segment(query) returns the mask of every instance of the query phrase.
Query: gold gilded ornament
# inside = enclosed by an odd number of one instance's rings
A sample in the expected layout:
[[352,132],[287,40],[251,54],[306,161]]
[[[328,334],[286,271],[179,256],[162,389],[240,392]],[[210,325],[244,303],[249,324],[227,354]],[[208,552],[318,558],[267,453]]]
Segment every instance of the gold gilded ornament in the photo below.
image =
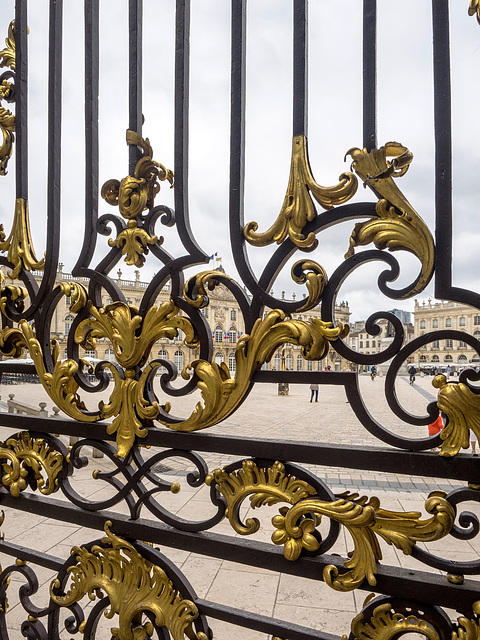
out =
[[302,260],[297,262],[293,265],[291,270],[292,278],[297,284],[306,284],[308,295],[303,305],[296,312],[306,311],[318,305],[320,301],[323,291],[328,280],[327,275],[323,267],[314,261],[310,260]]
[[37,260],[33,247],[30,228],[28,208],[28,201],[23,198],[17,198],[16,201],[14,218],[11,231],[9,236],[5,241],[5,234],[3,230],[3,225],[0,225],[0,252],[7,252],[7,257],[9,261],[14,267],[13,271],[8,271],[7,274],[11,279],[17,278],[23,268],[27,270],[43,270],[45,262],[44,258]]
[[259,468],[253,460],[242,461],[242,468],[229,473],[222,469],[216,469],[206,477],[206,485],[214,484],[219,492],[224,496],[227,504],[227,515],[232,528],[241,535],[249,535],[258,531],[260,524],[257,518],[248,518],[244,526],[239,518],[239,509],[246,498],[250,498],[250,504],[252,508],[286,502],[292,505],[305,498],[315,494],[315,489],[306,482],[287,474],[284,465],[277,461],[269,468]]
[[[422,521],[420,512],[395,512],[382,509],[378,498],[373,497],[367,502],[366,498],[357,499],[356,495],[344,497],[332,502],[322,501],[315,497],[307,498],[289,508],[281,508],[281,516],[275,516],[272,521],[277,530],[272,536],[272,540],[275,544],[284,545],[284,556],[290,560],[297,560],[303,548],[314,552],[319,546],[318,540],[314,537],[313,532],[320,519],[325,516],[342,524],[349,532],[354,542],[354,550],[344,566],[347,571],[341,574],[335,565],[325,566],[323,573],[324,581],[332,588],[338,591],[350,591],[360,586],[366,578],[371,587],[376,584],[377,563],[382,559],[378,536],[409,555],[416,542],[426,542],[438,540],[449,533],[454,523],[455,511],[451,504],[445,499],[445,492],[435,491],[430,494],[425,504],[426,511],[433,514],[432,518]],[[316,515],[316,522],[311,518],[309,514]]]
[[[10,110],[0,106],[0,128],[2,132],[3,139],[0,148],[0,175],[6,175],[6,170],[8,162],[12,154],[14,140],[15,124],[15,117]],[[8,35],[5,41],[6,47],[0,51],[0,68],[5,67],[9,68],[14,72],[16,68],[15,43],[15,21],[11,21],[8,30]],[[0,101],[11,98],[14,90],[14,84],[5,78],[0,84]]]
[[307,223],[315,219],[317,214],[313,198],[325,209],[330,209],[337,205],[347,202],[356,192],[358,184],[355,176],[349,172],[341,173],[337,186],[329,187],[322,187],[314,180],[308,158],[307,140],[304,135],[293,136],[290,174],[287,190],[281,210],[274,224],[265,232],[257,232],[258,222],[248,222],[244,229],[244,236],[249,243],[255,246],[266,246],[275,242],[280,245],[288,236],[293,243],[301,248],[315,247],[318,243],[313,232],[306,235],[302,232]]
[[231,278],[222,272],[211,270],[207,270],[197,274],[188,280],[184,288],[184,297],[190,305],[196,308],[202,308],[208,306],[209,300],[207,292],[205,286],[212,292],[219,283],[218,279],[220,276],[224,279],[232,280]]
[[480,0],[470,0],[468,11],[468,15],[471,16],[476,15],[477,20],[480,25]]
[[[424,636],[429,640],[440,640],[440,636],[431,624],[411,613],[394,613],[391,603],[385,603],[375,608],[372,615],[368,620],[364,620],[364,615],[361,613],[354,618],[351,625],[351,632],[355,640],[391,640],[404,634],[412,633],[417,633]],[[348,636],[344,635],[341,640],[347,640]]]
[[452,633],[452,640],[478,640],[480,637],[480,623],[479,619],[480,611],[480,601],[475,601],[472,606],[472,617],[464,617],[464,616],[457,618],[457,622]]
[[153,160],[153,151],[148,139],[144,139],[136,132],[127,129],[126,140],[128,145],[135,145],[142,149],[143,155],[136,164],[133,176],[128,176],[120,181],[113,179],[106,181],[101,190],[102,198],[110,205],[119,207],[120,214],[128,220],[127,228],[120,232],[116,238],[108,241],[109,246],[121,248],[127,264],[136,266],[140,268],[145,262],[144,254],[148,253],[148,245],[154,245],[161,241],[156,235],[150,236],[145,229],[138,227],[137,220],[144,210],[151,209],[154,205],[154,200],[160,189],[159,181],[168,181],[173,188],[173,172],[157,162]]
[[457,454],[461,448],[468,449],[470,440],[469,433],[470,428],[480,438],[480,396],[472,392],[465,383],[449,382],[442,373],[433,379],[432,384],[438,391],[437,407],[448,416],[448,423],[441,432],[440,436],[442,440],[439,455],[446,457],[451,457]]
[[[49,495],[55,491],[58,485],[58,476],[63,468],[64,459],[61,453],[50,447],[44,438],[32,437],[28,432],[23,431],[10,438],[4,443],[0,443],[0,459],[4,460],[2,465],[4,473],[1,480],[3,486],[7,488],[14,497],[18,497],[28,484],[33,487],[35,486],[43,495]],[[43,470],[45,478],[41,475]]]
[[150,622],[142,624],[142,613],[146,611],[151,612],[155,617],[155,624],[160,627],[166,627],[173,640],[185,640],[185,636],[193,640],[209,640],[204,632],[195,632],[193,625],[199,614],[197,606],[191,601],[182,597],[162,568],[148,561],[128,542],[114,535],[110,530],[112,523],[108,520],[105,524],[106,537],[102,539],[103,546],[95,545],[89,550],[84,547],[73,547],[72,552],[76,557],[76,564],[67,569],[71,578],[70,587],[65,595],[56,595],[55,590],[61,587],[58,578],[51,583],[50,594],[53,602],[62,607],[68,607],[77,602],[87,595],[93,600],[97,597],[109,597],[109,607],[105,612],[106,619],[112,619],[114,615],[118,615],[119,627],[111,629],[112,638],[116,640],[143,640],[153,635],[154,629]]
[[352,167],[359,177],[381,198],[376,206],[377,218],[356,224],[350,238],[349,249],[345,255],[346,260],[354,254],[355,247],[368,245],[373,242],[378,249],[405,250],[414,254],[421,262],[421,271],[414,287],[401,297],[406,298],[416,294],[423,290],[432,277],[434,265],[434,244],[432,234],[423,220],[413,208],[393,179],[405,175],[413,158],[413,154],[404,146],[396,142],[390,142],[383,146],[369,152],[365,149],[353,148],[346,153],[353,158]]
[[235,377],[231,379],[229,370],[225,363],[211,363],[204,360],[197,360],[186,366],[182,372],[182,377],[188,380],[192,371],[198,378],[197,387],[200,391],[204,404],[198,402],[191,416],[182,422],[174,423],[162,422],[171,429],[182,431],[190,431],[202,429],[220,422],[232,414],[243,401],[252,384],[252,376],[264,363],[269,361],[277,349],[282,345],[287,343],[302,346],[302,356],[308,360],[322,360],[328,352],[330,342],[347,335],[349,327],[340,323],[335,327],[314,317],[310,322],[291,319],[281,310],[272,310],[262,319],[257,319],[250,335],[244,334],[237,343],[235,354]]

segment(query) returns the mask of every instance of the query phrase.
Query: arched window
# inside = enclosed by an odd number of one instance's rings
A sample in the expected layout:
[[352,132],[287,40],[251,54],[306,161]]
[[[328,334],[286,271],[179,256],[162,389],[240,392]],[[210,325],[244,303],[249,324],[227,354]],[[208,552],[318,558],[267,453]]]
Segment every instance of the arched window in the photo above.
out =
[[229,332],[229,339],[230,343],[236,343],[237,341],[237,331],[235,326],[231,326]]
[[427,360],[427,356],[423,355],[420,356],[420,361],[422,362],[426,362]]
[[425,320],[421,320],[420,323],[420,329],[424,329],[426,328],[426,324]]
[[435,354],[435,355],[432,356],[432,362],[439,362],[439,356]]
[[281,370],[281,356],[279,352],[278,351],[275,355],[274,362],[274,366],[277,371],[280,370]]
[[467,361],[467,356],[463,354],[461,354],[460,356],[459,354],[458,361],[460,363],[466,363]]
[[231,372],[235,372],[236,367],[235,354],[233,353],[232,352],[229,356],[228,363],[230,373]]
[[219,365],[223,362],[223,355],[221,352],[217,352],[215,355],[215,362],[218,366]]
[[183,364],[184,358],[183,353],[181,350],[177,350],[174,355],[174,359],[175,367],[176,365],[178,371],[182,370],[184,365]]
[[67,315],[64,322],[64,334],[67,335],[68,335],[69,332],[71,327],[74,320],[75,319],[73,315]]
[[446,362],[451,362],[453,361],[453,357],[450,354],[446,354],[448,355],[445,355],[444,360]]
[[236,316],[236,311],[235,309],[231,309],[230,314],[230,320],[232,321],[236,321],[237,317]]
[[452,319],[450,318],[446,318],[445,323],[446,328],[451,328],[452,324]]
[[480,356],[477,354],[476,354],[472,357],[471,362],[480,362]]
[[288,353],[286,356],[286,360],[285,362],[286,368],[288,371],[293,370],[293,358],[291,353]]
[[105,352],[104,359],[110,362],[114,362],[115,361],[115,357],[114,350],[111,348],[109,348],[105,350]]
[[215,327],[215,334],[214,338],[216,342],[222,342],[223,340],[223,330],[221,326],[220,325],[217,325],[216,329]]
[[[158,352],[158,358],[160,359],[167,360],[168,358],[168,354],[166,350],[164,349],[160,349]],[[167,371],[166,367],[165,366],[161,366],[157,371],[159,372],[163,372]]]
[[300,353],[297,357],[297,370],[300,371],[303,369],[303,358],[301,354]]

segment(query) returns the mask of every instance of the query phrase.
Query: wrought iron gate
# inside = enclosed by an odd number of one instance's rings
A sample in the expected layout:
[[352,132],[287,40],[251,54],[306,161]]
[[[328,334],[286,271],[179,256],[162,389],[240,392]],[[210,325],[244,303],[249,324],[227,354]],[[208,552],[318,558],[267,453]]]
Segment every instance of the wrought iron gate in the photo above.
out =
[[[220,270],[202,270],[184,281],[184,269],[210,261],[192,235],[188,218],[189,0],[176,0],[175,85],[175,156],[173,172],[158,162],[142,129],[142,0],[129,0],[129,175],[101,186],[101,198],[119,212],[98,216],[99,0],[85,0],[85,236],[71,280],[55,285],[59,252],[62,74],[62,0],[50,0],[49,35],[47,240],[45,258],[38,259],[33,249],[28,214],[27,81],[27,0],[19,0],[1,57],[0,174],[15,161],[16,199],[10,234],[1,231],[0,248],[7,275],[2,281],[0,352],[18,362],[0,362],[0,373],[35,373],[64,418],[44,418],[0,413],[0,424],[18,431],[0,446],[4,473],[0,498],[2,506],[97,529],[104,537],[83,540],[66,559],[38,552],[25,531],[25,547],[3,540],[0,551],[15,560],[0,575],[0,638],[19,637],[8,626],[8,599],[20,580],[20,600],[26,614],[20,632],[27,638],[96,637],[103,612],[119,620],[109,633],[120,640],[165,637],[207,640],[216,619],[238,626],[232,637],[242,638],[245,628],[287,640],[337,637],[325,632],[301,626],[199,598],[168,554],[173,548],[326,583],[339,596],[354,590],[376,593],[352,622],[350,638],[377,639],[415,631],[432,640],[480,638],[480,596],[477,582],[468,577],[480,574],[480,560],[451,561],[434,554],[426,544],[447,536],[465,541],[479,533],[479,519],[470,511],[457,512],[461,502],[479,502],[480,476],[478,461],[459,452],[468,445],[470,428],[480,436],[478,373],[466,369],[455,383],[437,375],[438,403],[428,404],[426,416],[412,416],[398,402],[394,382],[400,367],[419,347],[437,339],[463,339],[480,355],[480,344],[474,336],[448,329],[420,336],[404,347],[403,324],[391,313],[377,312],[368,319],[367,330],[374,337],[377,319],[389,319],[395,332],[390,348],[376,355],[354,353],[345,340],[349,328],[334,319],[337,290],[353,270],[369,261],[383,261],[389,267],[379,277],[378,288],[391,299],[406,299],[422,292],[435,274],[436,297],[480,307],[479,294],[452,286],[451,110],[450,105],[449,8],[447,0],[432,0],[435,131],[436,210],[435,240],[396,182],[408,170],[413,154],[399,143],[376,144],[376,1],[364,0],[363,95],[363,148],[351,148],[352,167],[333,188],[320,186],[313,177],[307,153],[307,0],[293,0],[293,135],[290,179],[281,212],[267,231],[244,219],[246,36],[246,0],[232,0],[231,81],[230,239],[241,285]],[[366,430],[378,439],[377,448],[213,435],[207,430],[233,414],[255,385],[273,382],[343,386],[351,408]],[[409,438],[392,433],[367,412],[355,372],[261,370],[277,350],[287,343],[301,346],[304,359],[320,362],[331,348],[355,364],[375,365],[392,360],[386,375],[386,397],[391,411],[409,425],[427,425],[443,410],[449,421],[442,433],[430,438]],[[434,490],[425,503],[426,514],[385,510],[377,499],[347,492],[336,496],[320,471],[324,465],[460,480],[464,486],[449,493]],[[205,316],[211,290],[223,285],[237,302],[246,328],[235,350],[235,373],[214,361],[211,328]],[[215,514],[205,520],[185,520],[171,513],[163,500],[179,487],[163,479],[158,463],[181,457],[194,469],[186,478],[191,487],[207,486]],[[84,447],[93,445],[111,461],[111,471],[93,474],[96,481],[110,484],[112,495],[97,502],[85,499],[72,488],[71,479],[85,464]],[[334,224],[356,219],[344,262],[328,277],[318,262],[317,235]],[[128,304],[111,271],[121,259],[140,268],[147,258],[158,261],[158,270],[144,292],[139,308]],[[162,338],[173,339],[183,331],[185,346],[198,353],[182,371],[183,388],[170,384],[180,372],[172,361],[151,357],[153,345]],[[288,259],[299,251],[314,252],[294,263],[292,279],[307,286],[308,296],[292,302],[274,297],[270,289]],[[66,295],[74,319],[68,338],[67,357],[63,357],[50,331],[54,309]],[[259,521],[241,516],[243,503],[255,508],[283,504],[272,521],[271,543],[252,539]],[[420,260],[419,275],[400,291],[389,287],[400,271],[396,258],[384,249],[410,251]],[[425,564],[425,572],[379,563],[384,542]],[[259,278],[248,265],[247,246],[279,244]],[[159,224],[175,226],[185,253],[172,257],[154,232]],[[80,356],[100,339],[109,341],[116,360],[91,365]],[[175,399],[196,389],[202,391],[202,401],[186,417],[175,417]],[[38,606],[37,568],[54,569],[59,574]],[[329,552],[344,529],[352,537],[353,551],[347,559]],[[174,184],[175,211],[157,203],[161,183]],[[232,456],[236,461],[222,468],[208,469],[204,457],[211,453]],[[359,180],[376,194],[377,203],[353,201]],[[89,392],[108,390],[109,399],[94,410],[87,409]],[[110,234],[108,253],[95,267],[92,263],[96,244]],[[480,2],[472,0],[469,8],[456,1],[451,7],[480,16]],[[321,303],[322,320],[296,318]],[[164,287],[170,285],[170,298],[161,304],[155,302]],[[80,438],[68,449],[60,435]],[[317,465],[319,476],[307,471],[302,465]],[[161,404],[153,386],[159,382],[163,399]],[[216,528],[220,522],[229,524],[231,533]],[[18,359],[27,351],[33,364]],[[39,286],[33,272],[42,272]],[[86,595],[94,604],[84,608]]]

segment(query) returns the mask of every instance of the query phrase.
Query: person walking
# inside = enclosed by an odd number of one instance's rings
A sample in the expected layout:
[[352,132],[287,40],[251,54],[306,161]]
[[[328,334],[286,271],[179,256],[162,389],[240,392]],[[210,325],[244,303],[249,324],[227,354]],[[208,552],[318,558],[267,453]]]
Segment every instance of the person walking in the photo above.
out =
[[[428,427],[428,432],[429,436],[432,436],[437,434],[441,432],[444,427],[444,423],[443,416],[442,412],[439,412],[439,414],[435,421],[429,424]],[[431,450],[435,451],[437,448],[435,447]]]
[[370,372],[371,380],[374,380],[377,374],[377,370],[374,364],[371,368]]
[[414,366],[411,366],[409,370],[410,380],[409,378],[410,385],[413,385],[415,381],[415,376],[417,372]]
[[318,402],[318,393],[319,387],[318,383],[312,383],[310,386],[311,393],[310,402],[312,402],[315,395],[315,402]]

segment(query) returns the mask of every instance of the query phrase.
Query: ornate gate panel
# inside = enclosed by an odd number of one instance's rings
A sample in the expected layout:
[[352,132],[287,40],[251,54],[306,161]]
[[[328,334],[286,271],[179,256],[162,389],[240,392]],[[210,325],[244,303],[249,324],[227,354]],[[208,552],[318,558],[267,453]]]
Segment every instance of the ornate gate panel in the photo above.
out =
[[[425,416],[412,415],[399,403],[395,388],[396,373],[411,354],[433,340],[462,339],[480,355],[480,343],[474,336],[448,329],[423,335],[404,346],[404,326],[394,314],[380,311],[368,318],[366,330],[375,337],[378,319],[391,322],[394,336],[389,348],[378,354],[359,354],[347,345],[348,327],[335,319],[335,299],[342,282],[360,265],[379,260],[388,266],[378,279],[378,290],[393,300],[419,295],[435,275],[436,297],[480,307],[479,293],[452,286],[451,114],[450,110],[449,9],[447,0],[432,1],[435,111],[436,238],[398,186],[414,156],[399,142],[376,143],[376,1],[364,0],[363,95],[363,147],[346,150],[353,163],[333,187],[317,183],[307,155],[307,0],[293,0],[293,126],[291,168],[284,202],[268,230],[244,218],[246,39],[246,0],[232,0],[231,61],[230,239],[240,283],[221,270],[197,267],[210,261],[193,236],[188,217],[188,145],[190,0],[176,0],[175,67],[175,157],[173,171],[160,163],[142,127],[142,0],[129,0],[129,71],[128,174],[99,185],[98,138],[99,61],[99,0],[85,0],[85,236],[70,280],[55,281],[59,256],[62,77],[62,0],[50,0],[49,29],[47,242],[44,259],[35,253],[29,228],[27,118],[28,72],[27,1],[16,0],[15,15],[0,60],[1,175],[15,162],[16,195],[13,220],[0,239],[2,279],[0,351],[8,360],[0,362],[0,375],[34,373],[64,417],[51,418],[0,413],[0,425],[16,430],[0,447],[3,468],[1,500],[7,519],[17,510],[101,532],[75,545],[69,557],[57,557],[38,551],[26,531],[22,547],[4,538],[0,551],[13,559],[0,575],[0,638],[19,637],[9,624],[9,602],[20,581],[19,598],[25,614],[20,631],[27,638],[106,637],[99,622],[106,613],[111,638],[142,640],[149,637],[208,640],[218,620],[237,626],[230,637],[243,638],[247,629],[284,640],[333,639],[314,618],[304,626],[235,607],[235,593],[229,606],[200,597],[169,556],[179,550],[325,583],[342,600],[347,592],[374,593],[351,623],[350,638],[387,638],[414,631],[432,640],[479,638],[478,559],[451,561],[435,553],[431,544],[441,539],[473,540],[480,530],[479,519],[460,505],[480,501],[479,461],[460,452],[469,445],[469,428],[480,436],[478,373],[466,369],[455,382],[440,374],[434,380],[439,402],[427,405]],[[377,448],[265,439],[208,432],[237,411],[255,383],[321,384],[324,388],[341,387],[363,428],[378,440]],[[395,434],[367,412],[356,372],[266,370],[262,368],[285,344],[297,345],[307,362],[320,362],[332,350],[359,366],[389,363],[384,390],[391,412],[409,425],[428,425],[442,409],[449,421],[439,436],[415,438]],[[432,491],[421,512],[386,509],[374,495],[361,496],[354,490],[335,495],[324,474],[325,466],[458,480],[465,484],[452,492]],[[245,329],[237,342],[232,366],[215,360],[215,329],[206,318],[211,292],[222,286],[237,304]],[[181,486],[165,477],[161,465],[175,459],[184,460],[189,488],[205,487],[212,510],[208,519],[185,519],[170,510],[169,499]],[[156,261],[156,271],[137,306],[129,303],[111,270],[122,260],[141,269],[146,260]],[[317,239],[323,230],[344,221],[353,221],[344,261],[327,277]],[[106,470],[94,472],[93,481],[111,489],[96,500],[86,499],[74,487],[74,478],[88,462],[82,454],[91,445],[104,454]],[[299,253],[290,275],[308,294],[296,302],[275,298],[271,289],[287,260]],[[397,291],[390,286],[400,269],[393,250],[411,251],[420,261],[414,282]],[[55,309],[66,296],[72,318],[66,355],[51,332]],[[180,337],[191,355],[184,366],[153,354],[155,343]],[[271,540],[255,538],[261,522],[243,516],[245,503],[256,510],[279,505],[270,526]],[[424,572],[380,562],[386,544],[424,564]],[[278,244],[260,276],[252,271],[246,251]],[[185,250],[173,257],[157,232],[160,225],[174,227]],[[179,398],[199,389],[202,398],[190,414],[181,415],[176,407]],[[47,568],[57,573],[47,592],[38,594],[37,572]],[[108,342],[112,358],[97,362],[88,360],[98,340]],[[338,556],[335,545],[346,531],[353,547],[347,558]],[[166,186],[174,186],[174,210],[158,202]],[[372,191],[377,202],[365,202],[356,194],[359,182]],[[472,0],[469,6],[451,5],[480,18],[480,5]],[[227,455],[232,463],[212,468],[206,462]],[[321,318],[299,319],[321,303]],[[105,392],[105,400],[93,406],[90,393]],[[95,246],[105,247],[103,259],[94,264]],[[99,198],[114,209],[99,216]],[[67,448],[60,436],[79,438]],[[185,277],[185,269],[196,267],[196,275]],[[181,376],[183,387],[171,383]]]

